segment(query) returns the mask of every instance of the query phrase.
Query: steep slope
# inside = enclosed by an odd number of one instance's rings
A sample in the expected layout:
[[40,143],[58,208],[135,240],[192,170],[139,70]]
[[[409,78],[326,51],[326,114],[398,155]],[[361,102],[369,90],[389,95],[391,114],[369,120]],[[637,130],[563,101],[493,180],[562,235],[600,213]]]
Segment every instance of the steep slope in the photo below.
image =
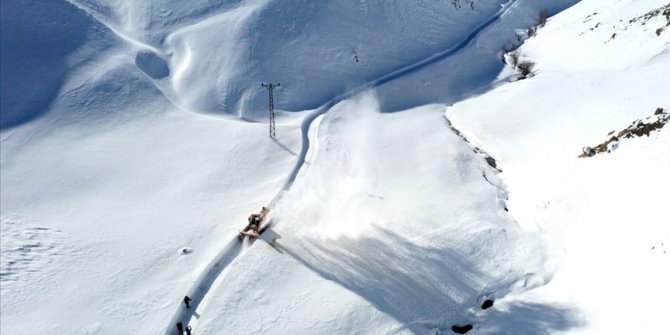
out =
[[[397,69],[425,58],[460,40],[484,19],[494,14],[506,0],[482,0],[474,7],[457,9],[448,4],[353,1],[323,2],[303,1],[288,3],[260,0],[249,1],[221,2],[219,6],[203,10],[204,0],[189,9],[173,0],[153,5],[126,3],[112,4],[110,14],[85,1],[80,4],[116,30],[154,47],[158,55],[166,59],[174,73],[172,77],[158,83],[166,93],[186,109],[206,113],[234,113],[254,117],[263,106],[262,91],[257,87],[261,81],[283,81],[282,92],[277,101],[287,110],[303,110],[317,107],[335,95]],[[138,27],[148,30],[138,37]],[[119,12],[129,13],[116,20]]]
[[0,55],[0,110],[0,125],[2,129],[15,126],[31,120],[46,112],[53,101],[57,96],[71,69],[76,67],[77,63],[92,56],[94,50],[101,51],[110,46],[104,27],[72,5],[52,2],[48,2],[38,6],[33,1],[7,1],[2,3],[0,8],[1,22],[0,30],[3,51]]
[[[278,100],[283,109],[293,111],[316,108],[335,96],[441,52],[457,44],[497,13],[502,5],[516,7],[517,11],[509,18],[514,27],[522,29],[531,24],[542,8],[557,12],[576,1],[566,0],[548,2],[489,0],[457,6],[442,2],[409,3],[405,1],[339,1],[335,3],[306,1],[287,3],[260,0],[246,1],[222,1],[208,8],[203,0],[187,7],[175,1],[164,1],[154,4],[118,2],[102,6],[92,1],[73,1],[141,49],[153,53],[168,64],[172,75],[164,79],[156,78],[155,82],[170,99],[184,108],[195,112],[238,115],[247,118],[257,118],[264,105],[263,92],[258,86],[261,81],[284,82]],[[490,63],[485,66],[470,66],[469,78],[450,80],[456,82],[484,76],[482,83],[497,66]],[[495,32],[499,35],[491,44],[494,54],[514,33],[506,27]],[[413,106],[402,104],[394,109]]]
[[[510,191],[509,211],[522,225],[542,233],[557,243],[554,259],[561,262],[553,282],[544,287],[513,301],[532,301],[580,309],[583,317],[578,331],[568,333],[603,334],[625,333],[660,334],[670,332],[667,316],[670,311],[664,301],[670,298],[670,274],[667,247],[670,234],[667,211],[670,186],[670,146],[668,129],[662,128],[640,137],[621,138],[609,152],[589,158],[578,158],[583,147],[602,142],[637,120],[649,117],[660,107],[665,111],[670,107],[667,93],[670,82],[663,74],[670,72],[670,35],[667,30],[669,8],[664,1],[622,1],[615,3],[594,0],[583,2],[554,18],[519,50],[523,55],[537,64],[534,77],[505,85],[486,94],[450,107],[447,114],[455,125],[472,141],[492,154],[503,165],[502,177]],[[499,334],[497,329],[500,318],[493,316],[483,333]]]

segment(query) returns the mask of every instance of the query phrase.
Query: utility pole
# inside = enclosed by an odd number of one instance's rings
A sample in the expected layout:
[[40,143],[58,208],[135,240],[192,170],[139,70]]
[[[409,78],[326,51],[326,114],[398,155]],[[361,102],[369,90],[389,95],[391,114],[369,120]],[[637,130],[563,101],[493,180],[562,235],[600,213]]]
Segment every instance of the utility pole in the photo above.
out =
[[266,84],[262,82],[261,86],[266,88],[268,89],[269,97],[269,126],[270,138],[272,139],[276,139],[275,120],[274,108],[273,95],[273,89],[276,87],[280,86],[280,83],[274,84],[270,83]]

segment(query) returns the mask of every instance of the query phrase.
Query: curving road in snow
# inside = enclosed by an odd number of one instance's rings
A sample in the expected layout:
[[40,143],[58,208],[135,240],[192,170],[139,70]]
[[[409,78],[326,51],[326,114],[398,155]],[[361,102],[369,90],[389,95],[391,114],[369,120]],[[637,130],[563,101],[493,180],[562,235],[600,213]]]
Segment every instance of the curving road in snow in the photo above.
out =
[[500,8],[500,10],[476,27],[473,31],[457,44],[416,63],[404,67],[337,96],[333,98],[308,115],[301,124],[302,138],[302,144],[301,151],[295,166],[289,175],[283,187],[275,196],[270,204],[276,203],[281,197],[284,192],[290,189],[305,161],[306,156],[310,146],[309,130],[313,121],[320,116],[326,113],[334,105],[342,101],[358,94],[366,90],[371,89],[392,81],[403,77],[437,62],[445,59],[461,51],[471,44],[480,33],[500,18],[518,0],[511,0]]
[[[670,72],[669,0],[491,0],[450,2],[389,0],[383,3],[360,0],[289,2],[269,0],[152,0],[139,2],[100,0],[2,1],[2,76],[0,271],[0,334],[90,333],[173,333],[176,322],[192,326],[197,334],[449,334],[454,325],[471,324],[475,334],[670,334],[669,288],[667,204],[670,194],[670,132],[665,128],[645,136],[612,142],[608,152],[591,158],[578,158],[580,148],[602,142],[621,129],[667,116],[670,79],[657,74]],[[537,64],[533,79],[510,82],[517,72],[499,56],[547,9],[552,16],[545,26],[518,48],[520,56]],[[273,225],[258,246],[234,238],[248,211],[265,204],[273,207]],[[267,139],[267,92],[257,85],[262,81],[280,82],[277,143]],[[493,308],[482,310],[483,299],[496,299]],[[181,299],[187,294],[193,301],[187,310]],[[502,173],[487,152],[505,165]]]
[[[456,44],[423,60],[399,69],[344,93],[336,96],[306,116],[301,124],[302,142],[301,150],[295,165],[291,171],[282,187],[267,205],[272,208],[292,186],[305,162],[312,139],[309,131],[314,121],[320,116],[326,113],[332,106],[357,94],[403,77],[452,56],[468,47],[476,38],[483,31],[503,16],[517,0],[511,0],[502,6],[500,10],[480,24],[462,40]],[[209,264],[194,283],[187,295],[193,299],[192,305],[189,310],[181,303],[166,330],[166,334],[173,334],[176,323],[181,321],[184,325],[192,324],[192,319],[198,306],[205,300],[209,291],[213,284],[222,274],[224,269],[238,257],[243,255],[244,244],[239,242],[235,236]],[[316,137],[316,132],[311,136]]]

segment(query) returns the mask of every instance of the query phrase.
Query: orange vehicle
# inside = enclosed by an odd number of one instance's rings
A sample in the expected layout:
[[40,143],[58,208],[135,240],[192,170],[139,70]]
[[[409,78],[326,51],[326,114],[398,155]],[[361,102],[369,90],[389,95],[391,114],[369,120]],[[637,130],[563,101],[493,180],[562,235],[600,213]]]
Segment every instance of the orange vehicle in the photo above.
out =
[[246,236],[252,238],[258,238],[263,231],[265,227],[262,227],[263,222],[264,223],[266,216],[270,209],[266,207],[262,207],[261,213],[254,213],[249,216],[248,220],[248,224],[240,233],[240,237],[243,238]]

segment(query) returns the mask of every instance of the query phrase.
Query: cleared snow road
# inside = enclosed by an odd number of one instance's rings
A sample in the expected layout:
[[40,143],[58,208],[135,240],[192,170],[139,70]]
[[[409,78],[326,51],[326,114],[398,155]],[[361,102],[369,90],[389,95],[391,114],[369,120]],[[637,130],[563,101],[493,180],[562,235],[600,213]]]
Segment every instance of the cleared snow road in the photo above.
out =
[[[404,67],[335,97],[316,109],[306,117],[301,124],[302,140],[301,150],[295,165],[289,174],[284,184],[268,205],[271,209],[291,187],[305,162],[306,157],[310,147],[310,142],[309,130],[313,122],[320,116],[324,114],[334,105],[360,93],[400,78],[432,64],[445,59],[461,51],[470,45],[473,40],[484,30],[499,19],[518,0],[511,0],[502,6],[500,10],[480,24],[462,40],[458,43],[421,61]],[[195,282],[187,294],[194,300],[190,309],[186,309],[180,299],[180,306],[167,327],[166,334],[173,334],[176,323],[181,321],[185,325],[192,324],[192,319],[198,306],[206,299],[207,294],[214,283],[228,265],[239,256],[244,254],[242,250],[244,244],[234,238],[217,256],[205,269]]]

